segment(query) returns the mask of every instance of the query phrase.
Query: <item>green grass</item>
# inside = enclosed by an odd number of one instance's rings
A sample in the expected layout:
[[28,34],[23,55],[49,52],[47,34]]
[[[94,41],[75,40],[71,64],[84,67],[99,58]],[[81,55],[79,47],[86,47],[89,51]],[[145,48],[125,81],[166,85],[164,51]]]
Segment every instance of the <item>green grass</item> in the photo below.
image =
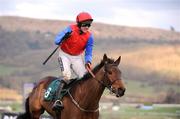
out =
[[114,112],[107,110],[105,110],[101,111],[101,119],[178,119],[179,116],[180,118],[180,107],[163,107],[153,106],[155,107],[151,110],[145,110],[126,105],[127,106],[124,106],[120,107],[119,111],[112,111]]
[[145,96],[151,96],[154,92],[154,88],[149,86],[145,83],[144,82],[136,81],[128,80],[126,86],[126,90],[127,88],[126,93],[129,94],[137,94],[142,95],[143,94]]
[[[163,94],[168,93],[169,90],[172,89],[177,93],[180,93],[179,86],[175,84],[164,84],[160,86],[159,85],[158,93],[156,88],[157,86],[147,84],[149,83],[139,81],[127,80],[125,84],[126,88],[125,96],[140,96],[140,97],[142,96],[147,99],[150,98],[160,98],[159,94],[160,95]],[[107,89],[106,89],[103,94],[104,95],[108,96],[110,91]]]
[[[135,81],[130,80],[126,81],[127,83],[125,85],[127,90],[126,91],[126,95],[131,94],[137,94],[142,95],[143,93],[143,96],[151,96],[154,92],[154,91],[153,87],[147,86],[146,86],[147,85],[142,83],[139,81]],[[110,91],[106,89],[103,94],[104,95],[109,95],[109,93]],[[142,86],[143,84],[144,86]]]
[[[178,119],[180,116],[180,105],[153,105],[153,109],[149,110],[144,110],[140,108],[136,108],[136,105],[126,104],[121,104],[119,110],[117,111],[112,111],[110,106],[106,109],[102,109],[100,112],[100,118],[98,119]],[[8,106],[12,107],[13,111],[16,112],[23,112],[23,108],[22,104],[18,103],[13,103]],[[2,103],[0,106],[3,106]],[[43,114],[46,115],[47,115],[47,113]]]
[[[142,95],[146,97],[151,96],[149,97],[153,96],[157,96],[161,93],[167,92],[171,89],[175,91],[176,93],[180,93],[179,86],[180,85],[174,84],[164,84],[160,86],[158,84],[156,85],[149,85],[149,83],[138,81],[128,80],[126,81],[127,83],[125,84],[127,91],[126,89],[126,94],[133,94]],[[158,86],[158,89],[155,89],[157,88]],[[157,91],[158,90],[158,93]]]
[[2,102],[4,103],[0,103],[0,107],[7,107],[7,106],[11,107],[12,111],[15,112],[19,112],[23,111],[24,104],[23,106],[21,102],[16,102],[8,103]]
[[16,68],[13,68],[2,65],[0,65],[0,76],[4,76],[9,75],[13,72],[14,72]]

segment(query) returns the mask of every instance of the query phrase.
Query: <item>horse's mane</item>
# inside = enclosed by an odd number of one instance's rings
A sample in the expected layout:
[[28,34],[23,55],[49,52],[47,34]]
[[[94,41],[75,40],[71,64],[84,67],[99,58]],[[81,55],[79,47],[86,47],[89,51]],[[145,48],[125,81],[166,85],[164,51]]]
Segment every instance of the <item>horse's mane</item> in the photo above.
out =
[[[75,84],[83,82],[85,81],[93,77],[92,76],[89,72],[86,72],[82,78],[74,78],[70,79],[74,82],[71,83],[71,87],[73,87],[73,85],[77,85]],[[112,64],[114,63],[114,59],[107,58],[109,59],[105,60],[107,61],[101,60],[101,62],[95,66],[92,70],[92,71],[95,75],[105,64],[105,63]]]
[[[95,66],[92,70],[92,71],[94,74],[98,71],[104,66],[105,63],[102,59],[101,62]],[[78,80],[85,80],[91,78],[92,76],[88,71],[85,75],[84,73],[84,76],[80,79]],[[112,64],[114,63],[114,59],[109,59],[108,57],[107,62],[107,63]]]

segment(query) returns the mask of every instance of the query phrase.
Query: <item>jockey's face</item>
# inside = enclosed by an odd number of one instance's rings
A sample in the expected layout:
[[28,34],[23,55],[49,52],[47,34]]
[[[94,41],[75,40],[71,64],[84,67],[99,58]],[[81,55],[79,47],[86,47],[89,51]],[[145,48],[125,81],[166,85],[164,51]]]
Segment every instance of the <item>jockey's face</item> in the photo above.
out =
[[81,29],[84,33],[88,31],[90,26],[92,25],[90,24],[81,24],[81,28],[80,26]]

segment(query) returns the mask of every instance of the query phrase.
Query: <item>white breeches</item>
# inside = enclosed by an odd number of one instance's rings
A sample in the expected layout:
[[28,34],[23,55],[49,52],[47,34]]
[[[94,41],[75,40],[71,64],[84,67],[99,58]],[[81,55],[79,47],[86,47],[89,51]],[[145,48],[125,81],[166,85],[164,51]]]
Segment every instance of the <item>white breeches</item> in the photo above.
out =
[[83,60],[82,55],[74,56],[70,55],[66,53],[61,50],[59,52],[59,58],[61,59],[62,63],[62,64],[60,63],[61,66],[59,67],[63,67],[61,69],[63,77],[65,77],[63,78],[67,80],[71,79],[71,68],[78,77],[79,78],[83,77],[83,76],[86,72],[85,66]]

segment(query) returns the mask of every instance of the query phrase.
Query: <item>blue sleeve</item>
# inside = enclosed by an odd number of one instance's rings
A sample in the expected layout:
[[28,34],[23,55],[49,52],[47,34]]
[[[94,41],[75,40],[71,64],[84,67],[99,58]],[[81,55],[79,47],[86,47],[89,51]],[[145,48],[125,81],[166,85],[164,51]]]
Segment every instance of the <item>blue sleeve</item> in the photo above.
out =
[[65,35],[67,33],[72,31],[70,26],[69,26],[62,31],[58,33],[54,40],[55,44],[58,45],[60,44],[62,39]]
[[92,60],[92,52],[94,43],[94,39],[92,35],[93,34],[91,34],[86,45],[85,50],[85,63],[90,62],[91,64]]

